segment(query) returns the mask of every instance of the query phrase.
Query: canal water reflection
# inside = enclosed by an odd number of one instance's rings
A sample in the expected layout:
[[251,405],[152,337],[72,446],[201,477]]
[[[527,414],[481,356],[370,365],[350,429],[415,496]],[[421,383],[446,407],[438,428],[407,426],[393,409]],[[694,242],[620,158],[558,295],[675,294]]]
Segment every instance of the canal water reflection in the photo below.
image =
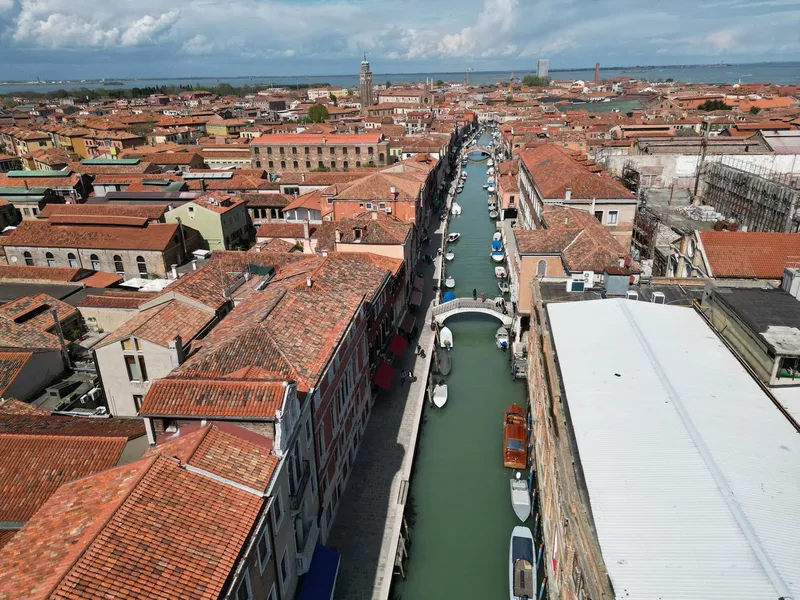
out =
[[[512,472],[502,466],[502,425],[504,408],[513,402],[524,404],[525,392],[524,381],[511,379],[508,354],[495,347],[495,332],[501,324],[498,320],[482,315],[460,315],[449,318],[446,324],[454,334],[453,371],[446,379],[449,387],[448,404],[441,410],[427,405],[411,487],[416,517],[410,533],[410,545],[405,580],[397,582],[395,595],[406,600],[460,599],[490,600],[508,597],[508,549],[511,530],[518,522],[510,506],[509,482]],[[451,220],[449,231],[461,233],[461,237],[452,247],[456,259],[447,265],[447,272],[456,279],[455,294],[471,298],[473,289],[486,293],[488,299],[500,295],[489,250],[496,223],[488,217],[488,194],[481,186],[487,181],[487,165],[484,161],[468,163],[465,190],[457,199],[463,210],[462,215]],[[478,143],[489,146],[490,138],[484,134]]]

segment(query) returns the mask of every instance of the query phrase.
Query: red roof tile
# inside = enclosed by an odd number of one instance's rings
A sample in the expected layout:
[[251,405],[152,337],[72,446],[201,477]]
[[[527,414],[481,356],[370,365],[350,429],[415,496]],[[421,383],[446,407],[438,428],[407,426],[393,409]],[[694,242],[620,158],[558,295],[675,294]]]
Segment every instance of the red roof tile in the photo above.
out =
[[205,329],[217,316],[212,310],[199,308],[188,303],[177,300],[171,300],[144,310],[118,327],[111,335],[100,342],[98,347],[102,347],[130,337],[140,338],[164,347],[177,337],[181,337],[181,343],[185,346]]
[[98,249],[145,250],[162,251],[174,244],[173,238],[177,233],[178,223],[151,223],[143,227],[118,226],[58,225],[46,220],[40,221],[28,220],[22,222],[15,231],[3,237],[2,246],[34,247],[54,247]]
[[732,277],[770,279],[780,279],[783,275],[783,268],[789,264],[796,267],[800,262],[800,234],[792,233],[777,233],[714,231],[704,231],[698,233],[712,277]]

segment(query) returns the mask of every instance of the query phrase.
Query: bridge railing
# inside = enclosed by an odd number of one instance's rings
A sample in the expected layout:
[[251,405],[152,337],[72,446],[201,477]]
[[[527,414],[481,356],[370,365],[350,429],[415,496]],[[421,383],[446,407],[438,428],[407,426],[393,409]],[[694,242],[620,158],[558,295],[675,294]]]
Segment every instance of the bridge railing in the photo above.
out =
[[482,309],[510,316],[510,311],[508,311],[508,303],[506,304],[508,312],[504,313],[502,307],[495,306],[495,300],[487,298],[485,301],[479,300],[474,300],[470,298],[459,298],[433,306],[431,314],[435,317],[454,310],[465,309]]

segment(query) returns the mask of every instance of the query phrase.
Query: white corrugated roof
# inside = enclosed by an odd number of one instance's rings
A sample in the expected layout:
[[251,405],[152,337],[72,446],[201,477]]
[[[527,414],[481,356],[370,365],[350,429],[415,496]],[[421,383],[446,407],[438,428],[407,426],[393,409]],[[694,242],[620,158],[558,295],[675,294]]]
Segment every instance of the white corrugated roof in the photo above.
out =
[[786,594],[800,599],[800,436],[694,310],[620,299],[548,304],[551,327],[604,560],[618,599],[774,599]]

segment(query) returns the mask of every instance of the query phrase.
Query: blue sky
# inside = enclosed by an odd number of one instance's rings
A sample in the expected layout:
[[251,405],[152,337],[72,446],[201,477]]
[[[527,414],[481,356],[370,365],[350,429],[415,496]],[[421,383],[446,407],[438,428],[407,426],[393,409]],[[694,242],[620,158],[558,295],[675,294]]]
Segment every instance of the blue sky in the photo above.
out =
[[550,58],[551,69],[590,66],[599,60],[603,65],[666,64],[800,60],[800,0],[709,0],[672,0],[668,2],[632,0],[204,0],[0,0],[0,79],[134,77],[346,74],[357,70],[361,52],[367,52],[376,73],[510,69],[531,70],[540,56]]

